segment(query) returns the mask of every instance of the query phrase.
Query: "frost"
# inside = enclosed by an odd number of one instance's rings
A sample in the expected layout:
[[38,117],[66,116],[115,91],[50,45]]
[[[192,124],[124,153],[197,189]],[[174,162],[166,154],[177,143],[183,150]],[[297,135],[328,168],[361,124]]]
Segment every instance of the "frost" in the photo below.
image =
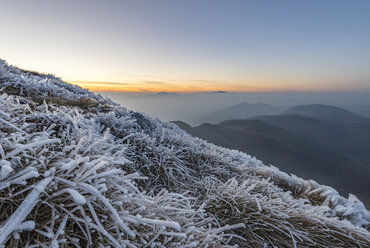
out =
[[79,185],[91,194],[97,198],[108,208],[112,215],[112,219],[127,233],[132,237],[134,237],[137,235],[129,229],[124,223],[117,212],[114,208],[109,202],[109,200],[104,197],[96,188],[90,185],[83,183]]
[[35,227],[35,222],[33,221],[27,221],[25,222],[24,222],[17,226],[16,230],[17,232],[24,231],[30,231],[34,229]]
[[63,193],[66,192],[70,195],[75,203],[79,205],[83,205],[87,202],[86,201],[85,197],[80,194],[80,193],[73,189],[69,188],[62,190],[56,194],[54,195],[58,195]]
[[37,203],[39,199],[40,194],[44,192],[46,186],[51,182],[52,178],[45,178],[39,182],[33,190],[24,200],[21,204],[11,216],[5,222],[0,229],[0,245],[4,245],[7,240],[9,236],[13,231],[17,230],[22,222],[32,210]]
[[13,170],[9,162],[4,160],[1,160],[0,163],[0,168],[1,166],[0,173],[0,180],[4,180]]
[[155,219],[150,219],[144,218],[137,216],[133,217],[130,218],[134,220],[135,220],[136,223],[141,224],[150,224],[162,226],[168,227],[176,230],[177,231],[181,231],[181,227],[180,227],[179,223],[175,222],[159,220]]

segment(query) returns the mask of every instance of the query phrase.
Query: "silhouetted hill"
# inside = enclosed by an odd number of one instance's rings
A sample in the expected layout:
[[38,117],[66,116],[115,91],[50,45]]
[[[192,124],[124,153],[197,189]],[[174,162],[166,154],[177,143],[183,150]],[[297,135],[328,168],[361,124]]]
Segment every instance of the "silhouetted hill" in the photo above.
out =
[[[204,124],[193,128],[180,122],[180,127],[193,135],[225,147],[245,151],[259,158],[266,163],[274,165],[285,171],[304,177],[316,179],[320,182],[334,186],[345,194],[356,193],[368,204],[370,204],[370,197],[368,193],[370,186],[370,164],[369,160],[370,138],[370,127],[367,119],[340,108],[322,105],[309,105],[291,108],[283,113],[298,113],[288,115],[262,116],[244,120],[228,120],[216,125]],[[308,117],[308,115],[317,117]]]
[[363,116],[349,111],[345,109],[334,106],[327,105],[321,104],[311,104],[309,105],[301,105],[292,107],[286,110],[281,113],[283,115],[298,115],[310,117],[335,121],[344,122],[350,122],[357,121],[363,119]]
[[243,102],[245,103],[242,103],[230,106],[222,110],[211,113],[207,115],[203,115],[202,117],[198,118],[198,123],[210,123],[215,124],[226,120],[235,119],[246,119],[254,116],[267,115],[273,115],[277,114],[282,110],[279,107],[267,104],[261,103],[257,103],[255,104]]
[[244,115],[245,117],[249,117],[257,115],[277,114],[280,110],[280,108],[275,106],[263,103],[259,103],[253,104],[244,102],[244,103],[237,104],[226,108],[224,111],[230,115]]
[[336,120],[332,120],[308,117],[296,115],[281,115],[277,116],[269,116],[255,117],[254,119],[263,121],[277,127],[279,127],[298,135],[314,140],[319,143],[338,153],[352,157],[354,157],[365,160],[370,164],[370,124],[367,118],[354,117],[350,116],[343,116],[340,122],[338,117]]
[[[320,160],[335,166],[340,160],[333,156],[334,154],[324,147],[303,137],[297,136],[283,129],[255,120],[236,120],[234,121],[227,121],[218,125],[204,124],[187,131],[192,134],[207,140],[211,142],[226,147],[246,151],[257,157],[261,157],[265,163],[272,164],[291,173],[303,173],[306,167],[315,167]],[[313,169],[309,171],[310,177],[318,178],[321,175]],[[295,164],[294,169],[290,164]],[[310,155],[315,152],[315,156]],[[327,174],[331,171],[328,169]]]

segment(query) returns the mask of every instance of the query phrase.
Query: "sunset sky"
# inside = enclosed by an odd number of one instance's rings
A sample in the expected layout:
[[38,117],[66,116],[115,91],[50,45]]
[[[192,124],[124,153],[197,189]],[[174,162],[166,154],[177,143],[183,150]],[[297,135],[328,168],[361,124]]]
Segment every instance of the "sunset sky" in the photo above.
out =
[[222,90],[227,91],[355,91],[370,90],[370,1],[247,1],[188,0],[180,1],[89,1],[85,0],[39,1],[1,1],[0,14],[0,58],[5,59],[8,63],[22,68],[55,74],[65,80],[96,91],[176,91],[185,92]]

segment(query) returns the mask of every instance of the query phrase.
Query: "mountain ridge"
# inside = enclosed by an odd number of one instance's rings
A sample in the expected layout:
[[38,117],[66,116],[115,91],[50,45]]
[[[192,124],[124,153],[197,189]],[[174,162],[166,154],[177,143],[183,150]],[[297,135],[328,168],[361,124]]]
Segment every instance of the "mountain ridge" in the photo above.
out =
[[206,123],[210,123],[215,124],[227,120],[232,119],[236,119],[249,118],[254,116],[278,114],[281,110],[281,108],[276,106],[263,103],[251,103],[243,102],[238,104],[232,105],[224,109],[207,114],[202,114],[202,117],[198,118],[196,122]]
[[339,121],[337,120],[343,121],[343,117],[347,121],[355,121],[359,118],[366,118],[359,114],[352,112],[346,109],[334,106],[323,104],[310,104],[306,105],[300,105],[289,108],[283,111],[280,115],[299,115],[309,117],[325,119],[335,121]]

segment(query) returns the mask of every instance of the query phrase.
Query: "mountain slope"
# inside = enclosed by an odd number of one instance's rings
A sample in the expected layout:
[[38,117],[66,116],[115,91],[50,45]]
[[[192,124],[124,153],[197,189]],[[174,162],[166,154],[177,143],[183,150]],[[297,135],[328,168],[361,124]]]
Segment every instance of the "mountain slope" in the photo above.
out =
[[64,83],[56,77],[27,72],[11,67],[0,60],[0,157],[0,224],[0,245],[8,247],[70,247],[102,246],[125,247],[229,247],[236,245],[243,247],[367,247],[370,243],[370,234],[365,228],[370,222],[370,214],[354,195],[345,200],[332,188],[285,174],[273,167],[268,167],[245,153],[222,148],[192,137],[173,124],[162,122],[139,113],[129,111],[109,101],[77,87]]
[[230,106],[222,110],[207,114],[202,114],[202,116],[195,121],[198,123],[213,123],[213,124],[232,119],[244,119],[249,118],[254,116],[267,115],[271,115],[278,114],[281,110],[280,108],[272,105],[261,103],[257,103],[255,104],[243,102],[245,103],[242,103]]
[[[370,143],[370,122],[368,118],[354,117],[351,115],[341,115],[341,117],[331,117],[329,120],[328,117],[312,117],[300,115],[280,115],[278,116],[268,116],[254,117],[253,119],[262,121],[269,124],[289,131],[296,134],[316,141],[334,151],[341,154],[353,157],[357,157],[365,161],[370,162],[370,155],[369,151]],[[344,121],[338,121],[339,118]]]
[[336,121],[345,122],[353,122],[360,121],[364,118],[360,115],[354,113],[342,108],[328,105],[320,104],[311,104],[309,105],[301,105],[292,107],[282,112],[281,115],[297,115],[321,119]]
[[261,159],[264,163],[273,165],[284,171],[307,178],[311,178],[323,183],[333,186],[343,194],[355,193],[363,199],[367,205],[370,205],[370,198],[368,194],[370,187],[369,179],[370,175],[370,167],[365,163],[347,157],[330,149],[311,138],[313,137],[299,135],[289,130],[274,126],[264,122],[263,120],[230,120],[217,125],[205,124],[192,128],[187,127],[187,129],[185,124],[174,122],[190,134],[221,146],[247,152]]
[[366,117],[369,118],[370,118],[370,105],[349,105],[351,106],[346,106],[345,108],[353,112]]

